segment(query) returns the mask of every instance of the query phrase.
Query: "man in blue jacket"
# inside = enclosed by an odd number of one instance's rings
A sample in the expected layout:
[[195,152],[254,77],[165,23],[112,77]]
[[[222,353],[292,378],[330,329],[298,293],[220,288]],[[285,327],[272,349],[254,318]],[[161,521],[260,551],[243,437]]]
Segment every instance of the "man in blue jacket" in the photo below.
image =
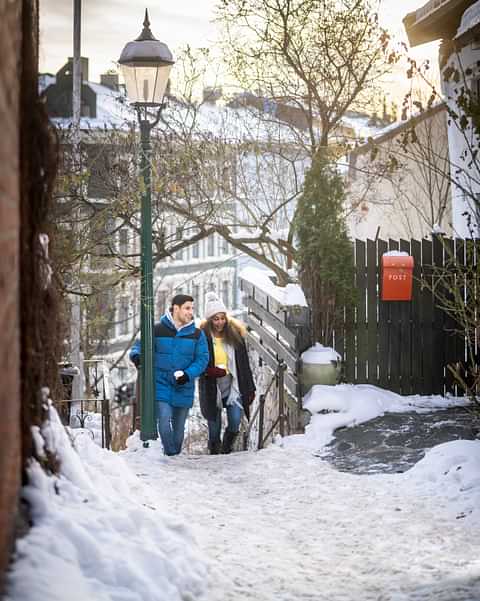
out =
[[[190,295],[178,294],[172,300],[171,307],[154,327],[154,365],[156,396],[157,421],[158,429],[163,446],[165,455],[177,455],[182,451],[185,423],[189,410],[193,404],[195,385],[195,379],[205,371],[209,360],[209,353],[205,334],[195,326],[193,319],[193,299]],[[129,357],[136,367],[140,367],[141,342],[137,339],[130,352]]]

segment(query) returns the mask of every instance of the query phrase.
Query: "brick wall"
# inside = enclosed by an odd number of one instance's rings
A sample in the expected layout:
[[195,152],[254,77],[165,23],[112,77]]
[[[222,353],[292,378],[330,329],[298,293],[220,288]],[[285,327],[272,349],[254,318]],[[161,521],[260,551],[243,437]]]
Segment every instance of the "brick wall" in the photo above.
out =
[[0,220],[0,330],[2,334],[2,343],[0,347],[0,404],[1,410],[0,433],[0,588],[2,581],[2,575],[7,565],[11,547],[20,474],[20,389],[19,366],[19,197],[19,80],[21,67],[18,58],[21,54],[21,2],[0,2],[0,104]]

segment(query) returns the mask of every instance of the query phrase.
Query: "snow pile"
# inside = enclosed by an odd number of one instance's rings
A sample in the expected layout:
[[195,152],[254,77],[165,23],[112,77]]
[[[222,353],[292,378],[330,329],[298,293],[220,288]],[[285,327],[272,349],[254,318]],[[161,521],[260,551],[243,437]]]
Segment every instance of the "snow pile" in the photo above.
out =
[[102,414],[92,411],[83,411],[83,414],[80,410],[76,413],[72,413],[70,419],[70,425],[71,429],[70,433],[74,441],[74,445],[79,436],[89,436],[97,445],[102,446]]
[[[328,427],[284,440],[259,452],[233,453],[229,455],[163,457],[159,440],[144,448],[137,434],[129,439],[128,450],[118,454],[98,448],[87,436],[78,438],[79,454],[74,451],[55,414],[52,425],[33,435],[40,455],[54,444],[64,464],[61,477],[47,477],[36,462],[30,468],[31,481],[24,494],[34,511],[35,528],[17,544],[17,557],[10,576],[7,601],[64,601],[200,601],[289,600],[368,601],[381,600],[463,601],[480,599],[478,544],[475,535],[480,524],[480,441],[456,441],[433,447],[415,467],[403,474],[354,475],[336,470],[308,448],[289,448],[288,440],[314,439],[317,447],[322,444]],[[316,386],[307,400],[310,411],[336,411],[312,416],[314,421],[336,416],[358,423],[389,411],[427,411],[459,403],[442,397],[405,397],[371,386]],[[186,522],[194,530],[200,551],[185,526]]]
[[269,277],[269,272],[252,266],[247,266],[240,273],[240,278],[251,283],[276,300],[283,306],[308,306],[303,292],[301,288],[298,284],[289,284],[285,287],[276,286]]
[[61,462],[61,476],[47,476],[37,462],[32,462],[29,469],[29,483],[23,490],[23,497],[31,507],[34,525],[27,536],[17,541],[15,563],[9,576],[7,600],[26,601],[37,599],[83,601],[90,599],[97,601],[183,601],[197,599],[203,594],[206,583],[207,568],[188,529],[183,522],[169,516],[167,510],[154,498],[149,498],[149,490],[130,469],[121,456],[99,448],[87,435],[77,438],[78,454],[74,449],[55,411],[51,409],[51,423],[33,435],[41,456],[48,449],[56,449]]
[[309,411],[312,415],[310,422],[305,429],[305,434],[284,439],[281,443],[318,449],[326,445],[333,439],[335,429],[343,427],[352,427],[388,413],[401,413],[410,411],[423,412],[455,406],[468,404],[468,400],[457,398],[447,398],[437,395],[422,397],[418,395],[404,396],[370,385],[341,384],[336,386],[324,385],[315,385],[303,399],[303,408]]
[[456,518],[460,519],[475,513],[480,518],[480,441],[459,440],[444,443],[426,451],[426,456],[402,476],[405,482],[414,487],[418,495],[437,495],[439,505],[449,508]]
[[382,256],[399,257],[411,256],[406,252],[405,251],[391,250],[391,251],[384,252]]
[[333,362],[337,362],[341,360],[341,356],[331,347],[326,347],[319,343],[317,343],[305,351],[301,354],[301,358],[303,362],[308,364],[327,365]]

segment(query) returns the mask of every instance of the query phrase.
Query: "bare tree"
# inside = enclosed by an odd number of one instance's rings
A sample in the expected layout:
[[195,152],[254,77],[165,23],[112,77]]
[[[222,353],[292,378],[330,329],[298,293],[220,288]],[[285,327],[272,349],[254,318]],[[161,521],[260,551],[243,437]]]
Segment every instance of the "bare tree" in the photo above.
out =
[[390,36],[379,24],[374,2],[354,0],[223,0],[218,7],[218,20],[223,25],[225,34],[224,51],[229,69],[245,90],[258,90],[260,95],[273,101],[284,100],[301,113],[305,131],[291,128],[298,144],[308,144],[309,153],[312,157],[317,148],[329,145],[346,112],[354,108],[365,107],[370,101],[379,81],[397,59],[397,54],[389,49]]

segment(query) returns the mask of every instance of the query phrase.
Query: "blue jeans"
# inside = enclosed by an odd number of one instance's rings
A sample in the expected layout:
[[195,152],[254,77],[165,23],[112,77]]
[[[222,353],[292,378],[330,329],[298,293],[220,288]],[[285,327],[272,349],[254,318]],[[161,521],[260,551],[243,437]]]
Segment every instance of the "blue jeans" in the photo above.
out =
[[[243,409],[239,404],[235,403],[234,404],[226,406],[227,416],[227,431],[234,433],[238,433],[240,425]],[[222,410],[217,408],[216,419],[214,420],[208,420],[209,443],[219,443],[221,438]],[[238,403],[240,403],[239,399]]]
[[177,455],[181,453],[184,438],[185,422],[190,408],[184,407],[174,407],[165,402],[157,401],[157,425],[165,455]]

